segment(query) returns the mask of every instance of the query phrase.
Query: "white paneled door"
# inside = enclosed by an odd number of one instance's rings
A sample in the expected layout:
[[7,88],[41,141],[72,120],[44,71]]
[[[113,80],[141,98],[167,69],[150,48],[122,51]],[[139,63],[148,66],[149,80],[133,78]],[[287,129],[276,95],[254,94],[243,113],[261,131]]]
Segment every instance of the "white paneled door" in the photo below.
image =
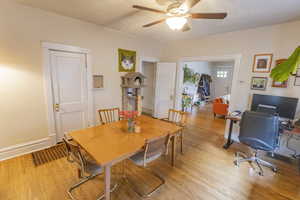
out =
[[225,67],[220,67],[216,68],[213,82],[214,92],[214,97],[218,97],[228,95],[231,93],[231,89],[233,76],[233,68]]
[[57,138],[57,142],[61,141],[64,134],[69,132],[69,131],[86,128],[88,125],[88,112],[87,107],[88,103],[87,90],[87,74],[86,55],[78,53],[72,53],[56,51],[51,51],[50,58],[52,85],[54,97],[54,103],[53,107],[55,115],[55,122]]
[[157,63],[156,77],[155,104],[155,111],[154,116],[157,118],[164,118],[168,116],[168,112],[169,108],[174,108],[174,97],[175,89],[176,67],[176,63]]

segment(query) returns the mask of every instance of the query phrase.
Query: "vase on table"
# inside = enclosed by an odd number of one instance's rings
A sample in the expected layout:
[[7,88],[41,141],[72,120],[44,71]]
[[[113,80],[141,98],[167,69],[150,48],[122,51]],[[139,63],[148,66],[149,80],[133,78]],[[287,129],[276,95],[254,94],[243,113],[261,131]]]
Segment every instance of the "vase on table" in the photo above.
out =
[[133,132],[135,131],[135,119],[137,118],[138,114],[138,112],[136,111],[121,111],[120,114],[121,118],[125,120],[127,120],[127,128],[128,132],[132,133]]
[[132,119],[128,119],[127,124],[128,132],[132,133],[133,131],[134,133],[135,125],[135,121]]

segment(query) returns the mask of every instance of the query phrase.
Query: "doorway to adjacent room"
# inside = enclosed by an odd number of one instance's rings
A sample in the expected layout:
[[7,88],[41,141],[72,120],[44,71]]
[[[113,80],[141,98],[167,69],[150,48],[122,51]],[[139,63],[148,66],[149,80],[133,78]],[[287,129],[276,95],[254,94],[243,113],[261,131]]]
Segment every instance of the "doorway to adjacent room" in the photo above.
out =
[[155,99],[155,93],[156,73],[156,63],[154,62],[149,62],[143,61],[142,64],[142,72],[144,76],[146,76],[145,82],[145,86],[142,91],[143,100],[142,107],[142,113],[148,115],[152,116],[154,115]]
[[182,102],[182,110],[188,111],[194,106],[202,106],[213,101],[214,99],[218,98],[222,98],[229,101],[231,92],[233,75],[234,67],[234,60],[230,60],[226,61],[211,62],[205,61],[194,61],[184,62],[183,86],[182,95],[183,95]]
[[227,105],[230,111],[230,106],[233,100],[238,99],[234,97],[237,95],[235,91],[236,83],[238,83],[238,71],[240,63],[241,55],[234,55],[232,56],[208,57],[184,58],[179,61],[178,66],[177,74],[176,105],[176,109],[181,109],[187,111],[191,111],[194,106],[203,106],[217,98],[222,98]]
[[143,96],[142,105],[142,111],[144,114],[152,116],[156,118],[166,118],[169,109],[174,107],[174,103],[176,80],[176,63],[159,62],[155,59],[144,58],[141,62],[141,66],[140,70],[142,74],[146,76],[145,85],[142,90],[142,98]]

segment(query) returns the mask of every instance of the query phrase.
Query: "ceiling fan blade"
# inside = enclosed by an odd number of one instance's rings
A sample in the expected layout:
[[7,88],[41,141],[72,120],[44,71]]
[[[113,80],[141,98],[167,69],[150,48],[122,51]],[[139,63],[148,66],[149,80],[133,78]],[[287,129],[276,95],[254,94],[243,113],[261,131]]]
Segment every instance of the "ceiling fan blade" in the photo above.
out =
[[186,32],[190,30],[191,30],[191,26],[187,23],[186,23],[181,30],[182,32]]
[[158,5],[163,5],[163,6],[167,4],[167,2],[168,4],[170,0],[156,0],[156,3],[160,4]]
[[222,19],[226,18],[227,14],[228,13],[191,13],[191,18],[196,19]]
[[189,10],[190,9],[195,6],[195,5],[201,1],[202,0],[185,0],[182,5],[182,6],[186,6]]
[[164,11],[159,10],[155,9],[142,6],[137,5],[133,5],[133,9],[134,8],[142,10],[154,12],[159,13],[166,14],[166,12]]
[[148,27],[161,23],[165,21],[167,19],[160,19],[162,20],[158,20],[148,24],[142,26],[144,27]]

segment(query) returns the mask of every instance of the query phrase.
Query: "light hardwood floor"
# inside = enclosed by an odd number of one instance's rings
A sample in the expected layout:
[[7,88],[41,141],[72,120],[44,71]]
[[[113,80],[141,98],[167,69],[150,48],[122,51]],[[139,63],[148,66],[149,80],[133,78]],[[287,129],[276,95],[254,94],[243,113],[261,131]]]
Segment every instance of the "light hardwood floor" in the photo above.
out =
[[[177,154],[177,161],[175,169],[169,163],[170,158],[166,157],[159,160],[150,165],[150,168],[166,179],[166,185],[161,188],[161,190],[154,194],[150,199],[157,200],[216,200],[244,200],[248,199],[259,200],[300,200],[300,178],[295,165],[291,165],[278,161],[273,161],[269,158],[267,160],[274,162],[278,165],[280,171],[276,174],[265,168],[265,176],[261,177],[252,172],[248,164],[244,162],[239,169],[233,166],[234,152],[240,149],[246,149],[243,145],[235,144],[228,150],[224,150],[222,146],[224,142],[223,135],[225,124],[224,119],[218,119],[214,120],[209,106],[201,109],[189,117],[189,122],[185,134],[185,155]],[[75,167],[64,159],[57,160],[38,167],[34,166],[30,155],[26,155],[6,161],[0,162],[0,200],[59,200],[68,199],[66,192],[67,188],[75,182],[78,181]],[[103,177],[98,177],[82,186],[75,193],[79,200],[84,200],[95,199],[103,188]],[[147,190],[147,186],[153,186],[157,180],[146,172],[142,171],[131,164],[127,162],[128,169],[128,174],[135,179],[136,187]],[[140,199],[132,190],[128,184],[124,183],[112,195],[112,200],[135,200]],[[114,168],[115,176],[115,180],[119,178],[120,165]]]

